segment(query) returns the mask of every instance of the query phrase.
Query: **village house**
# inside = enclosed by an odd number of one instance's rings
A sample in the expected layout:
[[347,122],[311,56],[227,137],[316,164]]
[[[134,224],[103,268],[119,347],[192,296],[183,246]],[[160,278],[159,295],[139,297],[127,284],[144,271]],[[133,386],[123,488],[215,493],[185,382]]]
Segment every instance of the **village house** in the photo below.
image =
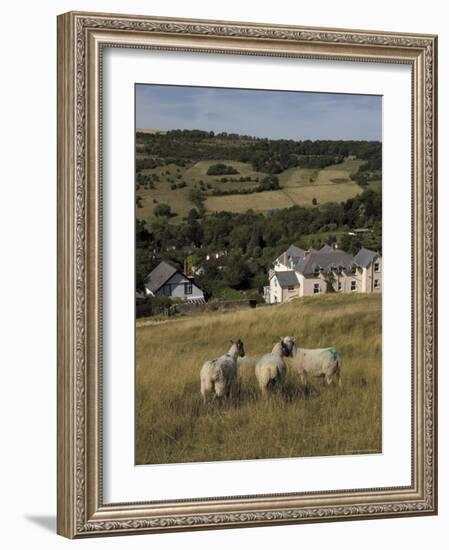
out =
[[205,299],[203,291],[195,284],[193,278],[186,275],[165,261],[161,261],[157,267],[152,270],[148,276],[144,279],[145,292],[147,296],[163,296],[181,299],[189,302],[204,303]]
[[382,257],[377,253],[362,247],[355,257],[340,249],[325,244],[319,251],[311,249],[307,251],[292,245],[273,262],[273,268],[269,272],[269,285],[264,288],[264,298],[267,303],[283,303],[295,298],[330,292],[350,293],[355,292],[381,292],[382,286]]

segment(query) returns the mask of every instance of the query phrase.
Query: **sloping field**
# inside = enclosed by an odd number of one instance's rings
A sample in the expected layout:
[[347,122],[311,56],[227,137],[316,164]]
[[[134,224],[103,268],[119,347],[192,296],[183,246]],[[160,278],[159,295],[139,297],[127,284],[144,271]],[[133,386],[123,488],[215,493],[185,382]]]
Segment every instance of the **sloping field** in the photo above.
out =
[[[138,465],[163,463],[371,453],[381,451],[381,295],[341,295],[331,294],[293,301],[289,304],[237,311],[208,313],[150,324],[146,320],[137,324],[136,337],[136,457]],[[321,347],[334,346],[342,355],[342,387],[335,386],[325,387],[318,381],[314,381],[307,392],[300,387],[297,375],[290,371],[283,389],[266,400],[260,397],[254,373],[255,362],[283,335],[294,335],[299,345],[305,347]],[[199,371],[204,361],[222,354],[228,348],[230,338],[243,338],[246,354],[240,365],[240,394],[232,402],[203,404],[200,396]]]
[[[202,188],[206,195],[205,208],[211,212],[222,211],[245,212],[249,209],[260,212],[275,209],[287,208],[294,205],[313,207],[313,198],[320,204],[327,202],[341,202],[361,193],[361,188],[350,179],[350,174],[356,171],[363,161],[356,160],[344,162],[334,167],[328,167],[322,170],[303,168],[291,168],[278,175],[282,189],[245,195],[236,194],[223,196],[214,196],[210,194],[214,188],[229,191],[257,187],[256,177],[260,181],[267,175],[253,170],[250,164],[241,162],[217,159],[217,160],[200,161],[187,167],[180,167],[173,164],[143,171],[144,175],[155,174],[160,178],[153,189],[145,189],[141,187],[138,192],[142,200],[143,207],[137,209],[137,217],[150,222],[153,218],[153,210],[158,203],[168,203],[176,216],[172,218],[172,222],[180,221],[194,205],[189,201],[189,191],[194,188]],[[222,163],[238,170],[239,174],[220,176],[206,175],[209,165]],[[185,182],[188,186],[171,190],[171,184]],[[239,177],[252,177],[251,182],[239,182]],[[226,182],[219,181],[226,177]]]
[[239,172],[239,174],[227,176],[228,177],[238,178],[241,176],[247,176],[263,178],[266,174],[254,170],[250,164],[231,160],[221,160],[216,160],[199,161],[186,170],[185,177],[194,180],[204,179],[202,181],[213,181],[218,180],[223,176],[211,176],[207,175],[207,170],[211,165],[220,163],[229,166],[231,166]]
[[347,160],[342,163],[324,168],[320,171],[316,180],[316,185],[327,185],[345,183],[351,182],[350,175],[356,172],[360,166],[365,161],[359,160]]
[[361,192],[361,188],[353,182],[330,185],[313,185],[297,187],[284,188],[280,190],[249,194],[250,195],[235,195],[208,197],[205,204],[208,211],[214,211],[227,210],[233,212],[245,212],[249,209],[256,211],[265,211],[273,209],[287,208],[296,205],[308,207],[313,206],[313,199],[315,198],[318,204],[329,202],[341,202],[355,196]]

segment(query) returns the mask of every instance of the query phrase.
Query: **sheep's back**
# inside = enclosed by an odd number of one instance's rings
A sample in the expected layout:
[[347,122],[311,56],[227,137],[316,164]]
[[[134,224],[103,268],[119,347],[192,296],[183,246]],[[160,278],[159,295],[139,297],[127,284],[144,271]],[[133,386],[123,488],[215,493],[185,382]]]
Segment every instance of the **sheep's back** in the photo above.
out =
[[276,378],[279,374],[283,374],[286,370],[286,366],[284,360],[277,354],[270,353],[261,357],[257,363],[255,368],[255,372],[257,377],[265,376],[269,378]]
[[326,373],[327,369],[335,364],[336,359],[335,355],[337,355],[334,349],[334,354],[330,351],[334,348],[319,348],[315,349],[298,349],[297,353],[292,362],[294,368],[300,371],[305,371],[317,375]]

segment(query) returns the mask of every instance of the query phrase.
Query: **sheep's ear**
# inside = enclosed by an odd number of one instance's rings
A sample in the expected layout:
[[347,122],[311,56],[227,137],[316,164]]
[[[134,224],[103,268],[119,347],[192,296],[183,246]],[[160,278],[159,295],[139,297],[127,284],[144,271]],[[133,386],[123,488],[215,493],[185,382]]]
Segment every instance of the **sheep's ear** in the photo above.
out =
[[291,340],[294,344],[296,340],[295,338],[291,338]]
[[235,343],[234,340],[230,339],[230,343],[234,344]]
[[283,343],[283,337],[281,337],[279,338],[281,343]]

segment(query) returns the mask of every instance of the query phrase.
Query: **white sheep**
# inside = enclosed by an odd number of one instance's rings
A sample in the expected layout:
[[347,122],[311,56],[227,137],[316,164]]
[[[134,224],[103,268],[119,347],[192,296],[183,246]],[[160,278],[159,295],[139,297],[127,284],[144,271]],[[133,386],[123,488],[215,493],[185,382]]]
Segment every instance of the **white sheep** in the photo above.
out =
[[289,355],[289,350],[281,337],[281,341],[275,344],[271,352],[262,356],[257,363],[255,369],[255,374],[261,391],[263,395],[266,395],[269,388],[273,388],[280,385],[285,379],[287,368],[284,358],[285,356]]
[[209,395],[213,394],[218,398],[230,396],[231,392],[237,381],[238,373],[238,366],[237,359],[245,356],[243,342],[239,339],[235,341],[231,340],[231,346],[229,351],[218,358],[206,361],[200,371],[201,393],[205,404]]
[[292,358],[292,367],[299,373],[302,384],[306,384],[308,375],[315,377],[323,377],[325,384],[330,385],[334,376],[337,378],[339,387],[341,384],[341,371],[342,361],[341,356],[334,347],[311,349],[301,348],[297,347],[293,338],[289,337],[284,337],[283,342],[286,347],[290,350],[290,354]]

